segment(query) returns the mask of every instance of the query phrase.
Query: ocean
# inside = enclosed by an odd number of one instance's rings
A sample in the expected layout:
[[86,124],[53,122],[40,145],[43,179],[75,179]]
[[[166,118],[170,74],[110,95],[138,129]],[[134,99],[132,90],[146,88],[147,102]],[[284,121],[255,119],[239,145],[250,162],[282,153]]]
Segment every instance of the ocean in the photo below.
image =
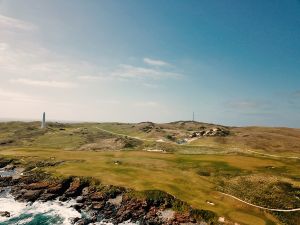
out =
[[67,225],[71,224],[70,221],[71,218],[79,217],[83,216],[81,214],[71,207],[73,201],[65,202],[54,201],[44,202],[27,203],[19,202],[15,201],[13,197],[7,192],[0,197],[0,211],[9,211],[12,216],[8,218],[4,217],[0,217],[0,224],[3,225],[43,225],[41,224],[50,225],[54,224],[61,225]]

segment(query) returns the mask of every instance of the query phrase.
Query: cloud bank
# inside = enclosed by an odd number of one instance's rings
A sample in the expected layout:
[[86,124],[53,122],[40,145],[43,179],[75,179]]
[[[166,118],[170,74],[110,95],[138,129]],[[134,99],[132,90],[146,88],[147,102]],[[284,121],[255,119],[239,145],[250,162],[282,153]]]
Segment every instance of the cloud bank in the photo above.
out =
[[145,58],[143,59],[144,63],[145,63],[152,66],[166,66],[170,65],[170,64],[162,60],[158,60],[147,58]]

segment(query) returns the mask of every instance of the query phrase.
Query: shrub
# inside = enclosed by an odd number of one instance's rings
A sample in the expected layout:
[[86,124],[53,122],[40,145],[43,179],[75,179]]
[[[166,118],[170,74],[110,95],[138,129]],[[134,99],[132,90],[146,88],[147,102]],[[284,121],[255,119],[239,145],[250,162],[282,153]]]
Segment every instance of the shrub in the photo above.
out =
[[191,215],[198,221],[203,220],[211,224],[215,224],[213,223],[217,221],[217,215],[213,212],[208,210],[196,209],[192,209],[191,211]]

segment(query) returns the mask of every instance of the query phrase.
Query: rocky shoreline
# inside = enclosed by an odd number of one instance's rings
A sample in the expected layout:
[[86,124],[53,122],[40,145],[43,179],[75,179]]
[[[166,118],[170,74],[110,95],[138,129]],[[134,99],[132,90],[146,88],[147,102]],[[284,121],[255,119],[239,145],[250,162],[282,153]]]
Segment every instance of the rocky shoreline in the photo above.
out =
[[[0,177],[0,193],[3,188],[10,187],[11,193],[17,201],[28,202],[42,201],[43,202],[58,199],[63,202],[70,200],[76,200],[72,207],[85,216],[81,218],[74,218],[69,223],[79,225],[92,224],[101,221],[106,220],[114,224],[119,224],[126,221],[135,222],[142,225],[167,224],[173,225],[182,224],[216,224],[216,214],[210,211],[193,209],[186,203],[181,201],[173,196],[161,191],[155,190],[140,192],[125,188],[108,185],[103,185],[98,181],[91,178],[79,177],[55,178],[41,170],[28,171],[23,173],[18,169],[19,174],[12,175],[11,171],[19,168],[14,165],[13,161],[6,161],[6,164],[2,161],[0,164],[0,168],[4,168],[8,175]],[[10,217],[9,212],[1,211],[0,216]]]

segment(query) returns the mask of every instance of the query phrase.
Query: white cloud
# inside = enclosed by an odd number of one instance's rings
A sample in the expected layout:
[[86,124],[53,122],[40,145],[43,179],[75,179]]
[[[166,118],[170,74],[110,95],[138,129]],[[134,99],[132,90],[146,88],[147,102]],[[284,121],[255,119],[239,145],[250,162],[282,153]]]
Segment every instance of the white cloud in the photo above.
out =
[[[143,94],[137,99],[130,99],[130,101],[126,101],[126,96],[123,96],[123,90],[117,91],[113,88],[115,83],[125,80],[129,81],[121,85],[127,85],[126,90],[131,87],[132,83],[154,88],[159,85],[158,80],[163,79],[175,79],[182,76],[174,71],[174,67],[164,67],[168,63],[158,60],[144,58],[145,66],[139,66],[119,64],[107,67],[85,61],[79,58],[64,54],[63,52],[55,52],[40,43],[47,43],[40,39],[42,35],[37,35],[40,30],[35,26],[29,23],[23,21],[0,15],[0,102],[1,108],[0,117],[5,117],[10,116],[23,118],[24,117],[30,118],[39,116],[39,112],[47,111],[52,116],[60,119],[65,118],[71,119],[106,120],[133,120],[137,121],[146,119],[143,115],[144,111],[151,115],[156,115],[160,118],[162,113],[165,109],[165,105],[152,101],[143,101]],[[86,108],[91,108],[94,110],[86,110]],[[44,87],[45,91],[40,90]],[[74,114],[75,109],[78,113]],[[76,89],[70,88],[80,87]]]
[[133,105],[140,107],[155,107],[159,106],[159,103],[154,101],[147,101],[143,102],[137,102]]
[[145,87],[155,89],[160,87],[161,86],[156,84],[150,83],[143,83],[143,87],[144,85]]
[[117,100],[111,100],[105,99],[107,100],[98,100],[97,102],[101,104],[107,104],[114,105],[122,103],[121,102]]
[[84,75],[76,77],[81,80],[91,81],[104,80],[109,80],[110,78],[110,77],[102,75],[96,75],[98,76],[94,75]]
[[152,66],[166,66],[170,64],[166,62],[165,61],[152,59],[148,58],[145,58],[143,59],[144,63],[145,63]]
[[0,88],[0,100],[3,101],[3,100],[6,101],[12,102],[10,101],[25,102],[39,102],[42,100],[38,98],[34,96],[33,96],[18,92],[8,90]]
[[52,52],[35,44],[29,43],[8,43],[9,39],[7,42],[0,42],[0,73],[4,75],[11,76],[41,77],[54,78],[68,78],[76,76],[81,76],[85,74],[95,73],[98,69],[96,66],[84,61],[82,61],[59,55]]
[[35,28],[37,27],[32,24],[25,21],[24,21],[10,17],[6,16],[0,14],[0,29],[13,29],[24,30],[28,30],[26,31],[37,29]]
[[[104,68],[95,64],[58,54],[38,44],[39,42],[35,40],[35,32],[31,32],[35,27],[34,25],[11,17],[0,15],[0,73],[3,77],[8,76],[14,83],[21,83],[29,85],[55,87],[72,87],[76,86],[74,78],[81,80],[92,81],[113,80],[148,79],[179,78],[181,75],[172,71],[163,70],[157,67],[149,68],[122,64],[110,69]],[[150,65],[159,66],[170,65],[162,60],[155,60],[148,58],[144,58],[144,62]],[[18,31],[8,35],[1,32],[8,28],[21,29],[30,35],[23,36]]]
[[60,81],[50,80],[37,80],[22,78],[18,78],[20,79],[11,79],[10,81],[13,83],[17,83],[34,86],[50,87],[59,88],[73,88],[77,86],[75,83],[69,82]]
[[142,67],[138,67],[130,65],[121,64],[115,71],[113,71],[111,75],[114,77],[116,77],[125,79],[129,79],[138,78],[136,79],[145,78],[157,79],[166,78],[177,78],[181,77],[181,75],[177,73],[159,70],[160,69],[151,69]]
[[91,75],[81,75],[83,76],[78,76],[78,79],[87,80],[96,80],[100,79],[100,77]]

